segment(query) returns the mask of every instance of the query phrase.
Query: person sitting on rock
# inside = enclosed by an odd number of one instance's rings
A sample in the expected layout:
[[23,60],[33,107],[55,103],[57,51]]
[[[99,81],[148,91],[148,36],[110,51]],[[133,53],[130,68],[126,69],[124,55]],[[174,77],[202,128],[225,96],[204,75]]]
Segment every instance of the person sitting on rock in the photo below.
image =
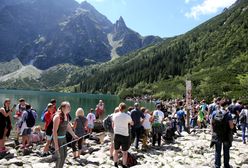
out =
[[41,126],[39,125],[40,126],[35,126],[33,129],[32,134],[31,132],[30,142],[40,144],[38,143],[42,143],[45,138],[45,131],[44,133],[41,129]]

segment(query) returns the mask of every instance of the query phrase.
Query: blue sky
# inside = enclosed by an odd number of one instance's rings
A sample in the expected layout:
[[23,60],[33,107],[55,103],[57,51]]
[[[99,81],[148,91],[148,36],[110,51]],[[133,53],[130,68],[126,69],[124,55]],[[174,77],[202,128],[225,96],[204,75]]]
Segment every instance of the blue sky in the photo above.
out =
[[[237,0],[87,0],[87,2],[91,3],[97,10],[106,16],[114,23],[121,15],[123,17],[128,27],[138,32],[142,35],[158,35],[162,37],[170,37],[176,35],[182,34],[188,31],[207,20],[216,15],[222,12],[225,7],[228,7]],[[77,0],[79,3],[85,0]]]

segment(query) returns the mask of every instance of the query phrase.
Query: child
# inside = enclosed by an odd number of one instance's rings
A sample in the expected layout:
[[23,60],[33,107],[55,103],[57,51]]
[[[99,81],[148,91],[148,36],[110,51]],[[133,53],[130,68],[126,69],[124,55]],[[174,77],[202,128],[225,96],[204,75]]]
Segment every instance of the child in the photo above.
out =
[[88,131],[91,135],[92,134],[92,130],[94,127],[94,123],[96,119],[94,112],[93,114],[94,111],[91,107],[90,112],[87,116],[88,124]]
[[[78,137],[81,137],[85,135],[86,133],[87,125],[88,125],[86,117],[84,117],[84,110],[82,108],[78,108],[76,112],[76,118],[74,122],[73,126],[75,133]],[[82,148],[82,146],[83,138],[80,139],[76,142],[72,143],[72,146],[74,158],[76,158],[80,157],[81,152]],[[78,151],[77,153],[76,144],[78,144]]]
[[45,136],[44,134],[46,134],[41,130],[41,126],[36,126],[35,128],[34,126],[33,132],[32,132],[30,141],[33,143],[40,143],[44,140]]

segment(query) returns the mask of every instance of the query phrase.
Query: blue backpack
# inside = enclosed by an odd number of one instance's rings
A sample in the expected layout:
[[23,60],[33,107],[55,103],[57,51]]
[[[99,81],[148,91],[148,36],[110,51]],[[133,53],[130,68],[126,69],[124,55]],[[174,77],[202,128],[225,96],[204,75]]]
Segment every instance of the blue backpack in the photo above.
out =
[[45,113],[49,110],[47,108],[42,112],[41,117],[41,121],[44,122],[45,122]]

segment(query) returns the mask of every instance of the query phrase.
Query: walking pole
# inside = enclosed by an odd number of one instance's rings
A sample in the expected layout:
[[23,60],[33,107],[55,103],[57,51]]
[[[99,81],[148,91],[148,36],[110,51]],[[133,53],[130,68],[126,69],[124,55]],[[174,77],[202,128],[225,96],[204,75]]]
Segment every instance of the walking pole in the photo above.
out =
[[83,136],[82,136],[77,139],[71,141],[67,143],[60,146],[59,149],[56,150],[55,152],[59,150],[61,148],[62,148],[74,142],[76,142],[81,139],[88,136],[89,135],[91,134],[87,134]]

